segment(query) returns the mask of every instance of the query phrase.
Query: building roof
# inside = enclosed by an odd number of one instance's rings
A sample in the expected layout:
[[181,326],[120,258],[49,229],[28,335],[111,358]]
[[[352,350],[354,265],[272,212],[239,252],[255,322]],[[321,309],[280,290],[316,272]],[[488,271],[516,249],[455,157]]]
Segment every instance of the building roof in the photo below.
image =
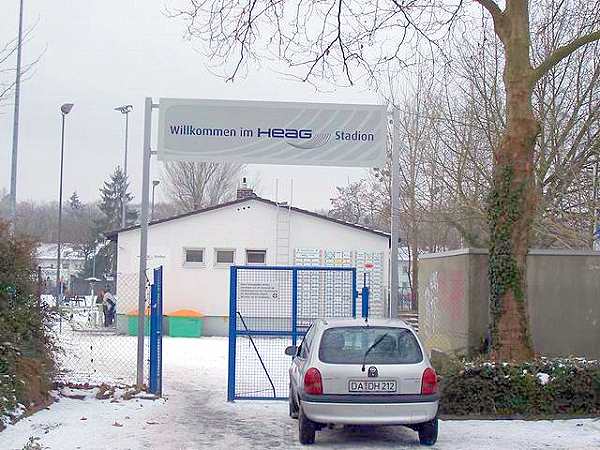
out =
[[[167,218],[150,222],[149,226],[155,225],[215,210],[251,201],[256,201],[273,206],[278,206],[277,203],[271,200],[256,196],[235,200],[185,213]],[[386,232],[361,225],[348,222],[303,209],[291,206],[290,209],[295,212],[307,215],[335,223],[378,235],[389,239],[390,235]],[[114,240],[120,233],[140,228],[140,224],[124,228],[107,232],[105,234],[106,238]]]
[[[35,258],[40,259],[48,259],[57,260],[57,243],[42,243],[37,247],[36,251]],[[79,251],[74,249],[73,244],[63,243],[65,244],[61,244],[61,260],[85,260],[84,256]]]

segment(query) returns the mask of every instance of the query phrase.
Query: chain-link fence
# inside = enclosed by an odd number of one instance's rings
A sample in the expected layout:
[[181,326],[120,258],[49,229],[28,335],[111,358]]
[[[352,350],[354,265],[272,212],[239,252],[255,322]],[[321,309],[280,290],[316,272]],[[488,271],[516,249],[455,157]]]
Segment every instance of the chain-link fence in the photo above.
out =
[[[116,279],[116,291],[111,293],[115,304],[104,299],[102,294],[106,286],[99,283],[91,289],[89,295],[64,300],[57,306],[59,318],[54,325],[59,347],[57,358],[59,368],[58,381],[74,383],[133,385],[136,381],[137,358],[138,304],[138,274],[117,274]],[[145,323],[145,336],[149,333],[149,284],[146,293],[146,306],[143,312],[146,316]],[[145,337],[145,379],[148,371],[149,339]]]

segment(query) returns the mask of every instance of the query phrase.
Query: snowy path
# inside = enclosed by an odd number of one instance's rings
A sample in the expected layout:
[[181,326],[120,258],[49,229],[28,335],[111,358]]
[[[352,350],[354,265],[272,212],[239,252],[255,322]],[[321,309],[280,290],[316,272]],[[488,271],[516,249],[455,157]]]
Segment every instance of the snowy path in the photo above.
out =
[[[233,404],[226,403],[227,340],[218,338],[190,339],[167,339],[164,348],[166,401],[133,400],[114,403],[92,399],[78,400],[65,398],[43,411],[10,427],[0,434],[0,449],[22,449],[30,437],[38,437],[41,448],[65,450],[74,449],[233,449],[302,448],[297,442],[297,422],[287,417],[287,404],[283,402],[251,402],[239,401]],[[520,421],[454,421],[441,423],[437,449],[600,449],[600,420],[580,420],[524,422]],[[318,433],[315,448],[345,449],[354,448],[384,449],[389,448],[419,448],[416,433],[401,427],[388,427],[362,430],[325,430]]]

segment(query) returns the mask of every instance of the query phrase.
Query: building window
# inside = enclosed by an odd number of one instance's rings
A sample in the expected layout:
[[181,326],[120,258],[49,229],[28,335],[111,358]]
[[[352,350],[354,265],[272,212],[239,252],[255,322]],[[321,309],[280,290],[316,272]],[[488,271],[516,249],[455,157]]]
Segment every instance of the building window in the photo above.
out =
[[234,263],[235,250],[231,249],[215,249],[215,265],[230,265]]
[[204,265],[204,249],[194,248],[184,248],[184,266],[193,266]]
[[249,265],[264,265],[266,262],[266,250],[246,250],[246,263]]

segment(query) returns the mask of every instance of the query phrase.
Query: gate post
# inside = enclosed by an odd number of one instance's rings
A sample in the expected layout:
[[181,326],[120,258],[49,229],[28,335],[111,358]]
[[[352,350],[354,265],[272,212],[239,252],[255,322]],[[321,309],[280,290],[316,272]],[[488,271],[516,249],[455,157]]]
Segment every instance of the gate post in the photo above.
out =
[[153,284],[151,286],[151,306],[150,329],[150,357],[149,380],[149,391],[154,394],[158,395],[162,395],[162,321],[163,317],[162,296],[162,266],[154,270]]
[[361,297],[362,315],[363,319],[368,317],[369,307],[369,288],[367,285],[367,275],[365,271],[364,276],[364,281],[361,293]]
[[235,398],[235,359],[236,355],[237,319],[237,308],[236,304],[237,294],[237,267],[233,265],[230,269],[230,294],[229,317],[229,347],[228,370],[228,380],[227,401],[233,402]]
[[356,318],[357,299],[358,295],[357,286],[357,273],[356,268],[352,268],[352,318]]
[[292,345],[296,347],[297,341],[297,325],[298,303],[298,269],[293,267],[292,272],[292,302],[291,321]]

